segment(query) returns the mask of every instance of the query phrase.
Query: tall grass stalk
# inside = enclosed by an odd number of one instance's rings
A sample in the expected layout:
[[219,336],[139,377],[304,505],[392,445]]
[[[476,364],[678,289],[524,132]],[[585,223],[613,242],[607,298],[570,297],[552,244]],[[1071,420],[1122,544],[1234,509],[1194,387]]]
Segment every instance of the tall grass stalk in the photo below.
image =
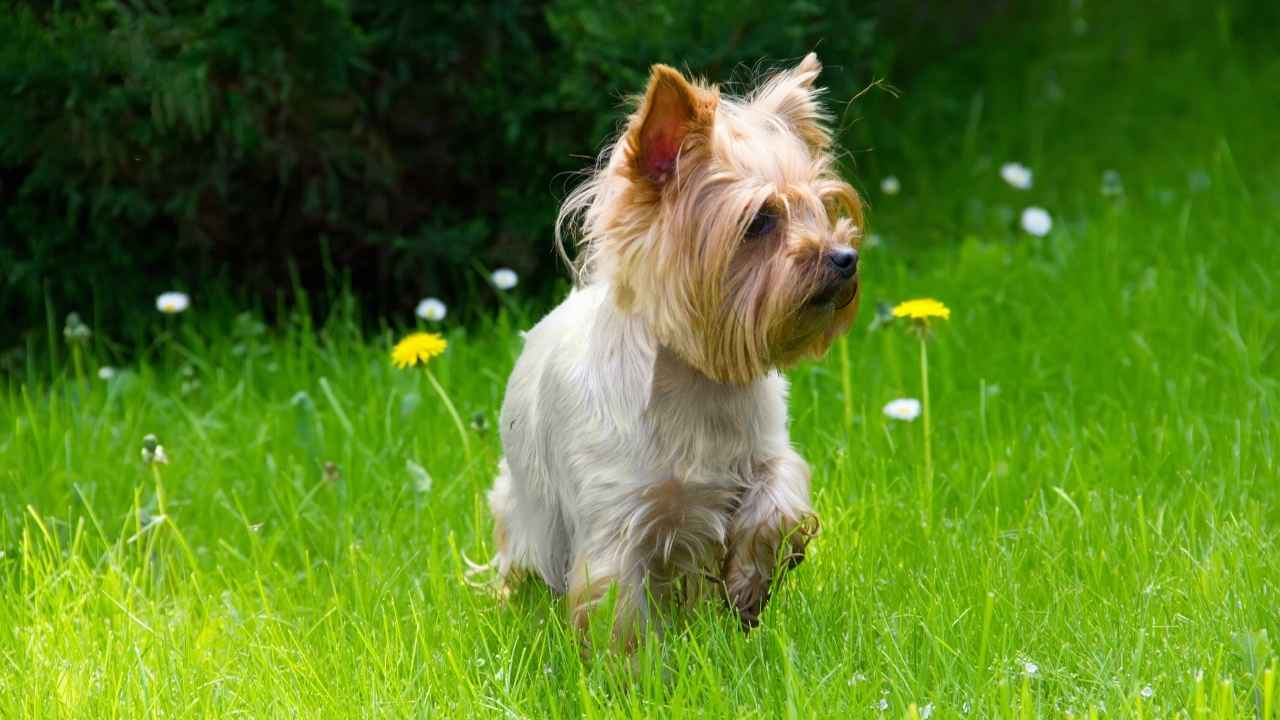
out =
[[849,337],[846,335],[840,339],[839,346],[841,383],[844,415],[844,430],[851,433],[853,424],[853,389],[848,347]]

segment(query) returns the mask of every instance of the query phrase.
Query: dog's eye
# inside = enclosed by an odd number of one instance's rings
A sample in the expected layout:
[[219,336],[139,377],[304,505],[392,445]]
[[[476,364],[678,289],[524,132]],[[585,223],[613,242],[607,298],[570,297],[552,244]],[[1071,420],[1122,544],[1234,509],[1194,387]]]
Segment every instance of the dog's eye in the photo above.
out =
[[766,207],[760,209],[756,214],[747,228],[744,236],[749,239],[759,238],[768,234],[776,227],[777,221],[777,217],[771,209]]

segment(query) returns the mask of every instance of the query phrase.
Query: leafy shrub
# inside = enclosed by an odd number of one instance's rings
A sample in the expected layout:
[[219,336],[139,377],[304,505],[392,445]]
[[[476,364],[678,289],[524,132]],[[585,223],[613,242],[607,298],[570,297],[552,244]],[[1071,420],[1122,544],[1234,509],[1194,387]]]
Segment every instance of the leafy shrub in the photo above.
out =
[[876,41],[878,6],[868,11],[803,2],[736,1],[627,3],[575,0],[451,3],[414,0],[174,0],[146,3],[106,0],[102,2],[10,3],[0,27],[0,92],[11,110],[0,114],[0,307],[17,309],[0,320],[0,331],[41,326],[47,299],[59,311],[94,304],[99,320],[114,326],[163,289],[219,282],[272,305],[272,295],[294,283],[313,289],[344,275],[372,310],[405,313],[425,291],[452,297],[473,283],[475,265],[511,265],[533,280],[554,275],[551,228],[558,199],[617,124],[622,97],[640,88],[651,62],[665,60],[717,80],[749,78],[758,59],[793,60],[816,46],[827,64],[833,97],[847,99],[870,81],[873,50],[884,58],[890,47]]

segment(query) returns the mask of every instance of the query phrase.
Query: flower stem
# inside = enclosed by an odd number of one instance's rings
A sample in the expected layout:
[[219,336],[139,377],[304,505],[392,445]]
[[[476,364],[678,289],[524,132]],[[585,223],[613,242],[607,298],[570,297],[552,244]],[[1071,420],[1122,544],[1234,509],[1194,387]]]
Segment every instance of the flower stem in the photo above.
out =
[[82,393],[82,402],[83,400],[83,394],[87,394],[88,386],[84,372],[80,346],[78,342],[73,342],[71,351],[77,388],[77,392]]
[[436,379],[430,369],[424,367],[425,374],[436,392],[443,402],[454,424],[458,435],[462,443],[468,467],[470,465],[472,456],[467,433],[464,425],[454,405],[445,390]]
[[199,591],[199,583],[197,575],[198,566],[194,553],[185,536],[177,526],[168,511],[166,495],[159,466],[157,463],[151,463],[151,469],[156,489],[157,510],[160,516],[164,518],[164,524],[171,529],[181,548],[189,567],[191,583]]
[[920,336],[923,429],[924,447],[926,505],[925,510],[927,514],[925,519],[927,524],[932,514],[933,488],[933,465],[931,447],[931,431],[927,344],[925,336],[922,332]]

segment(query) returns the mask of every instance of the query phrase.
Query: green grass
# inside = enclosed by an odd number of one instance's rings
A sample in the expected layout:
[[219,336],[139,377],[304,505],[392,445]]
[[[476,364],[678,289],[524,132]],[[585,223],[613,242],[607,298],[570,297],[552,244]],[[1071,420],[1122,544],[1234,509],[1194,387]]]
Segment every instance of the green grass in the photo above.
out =
[[[920,95],[894,101],[902,118],[890,152],[858,157],[865,188],[890,171],[904,182],[900,196],[868,192],[881,248],[865,252],[864,314],[847,339],[851,396],[842,395],[841,353],[793,371],[793,440],[812,464],[823,533],[749,637],[714,604],[675,618],[630,661],[600,653],[583,659],[557,599],[531,585],[505,606],[463,584],[463,556],[487,557],[490,525],[482,499],[501,451],[493,427],[519,334],[543,308],[515,294],[496,317],[448,329],[449,351],[431,366],[472,433],[469,465],[454,424],[423,374],[389,367],[390,332],[361,333],[348,301],[316,327],[301,316],[267,330],[196,303],[134,349],[94,339],[76,365],[60,335],[61,312],[23,371],[0,388],[0,717],[877,717],[912,717],[931,704],[933,717],[1208,717],[1275,719],[1280,598],[1280,178],[1273,139],[1280,63],[1213,23],[1226,11],[1210,6],[1196,43],[1159,42],[1164,27],[1134,34],[1094,16],[1091,35],[1071,36],[1067,11],[1047,22],[1037,48],[987,49],[949,127],[930,119],[948,71],[924,78]],[[894,397],[920,395],[917,344],[899,328],[868,330],[876,301],[937,296],[954,310],[929,343],[935,484],[923,482],[921,426],[887,420],[879,408]],[[1039,240],[1014,230],[1016,212],[1034,202],[1054,213],[1055,231]],[[1034,190],[1004,187],[995,170],[1006,159],[1023,159],[1037,172]],[[144,434],[157,433],[172,461],[154,474],[139,459]],[[1113,167],[1125,181],[1123,198],[1100,195],[1100,173]],[[101,363],[126,369],[109,383],[94,376]],[[1061,89],[1061,101],[1045,96],[1046,77]]]

